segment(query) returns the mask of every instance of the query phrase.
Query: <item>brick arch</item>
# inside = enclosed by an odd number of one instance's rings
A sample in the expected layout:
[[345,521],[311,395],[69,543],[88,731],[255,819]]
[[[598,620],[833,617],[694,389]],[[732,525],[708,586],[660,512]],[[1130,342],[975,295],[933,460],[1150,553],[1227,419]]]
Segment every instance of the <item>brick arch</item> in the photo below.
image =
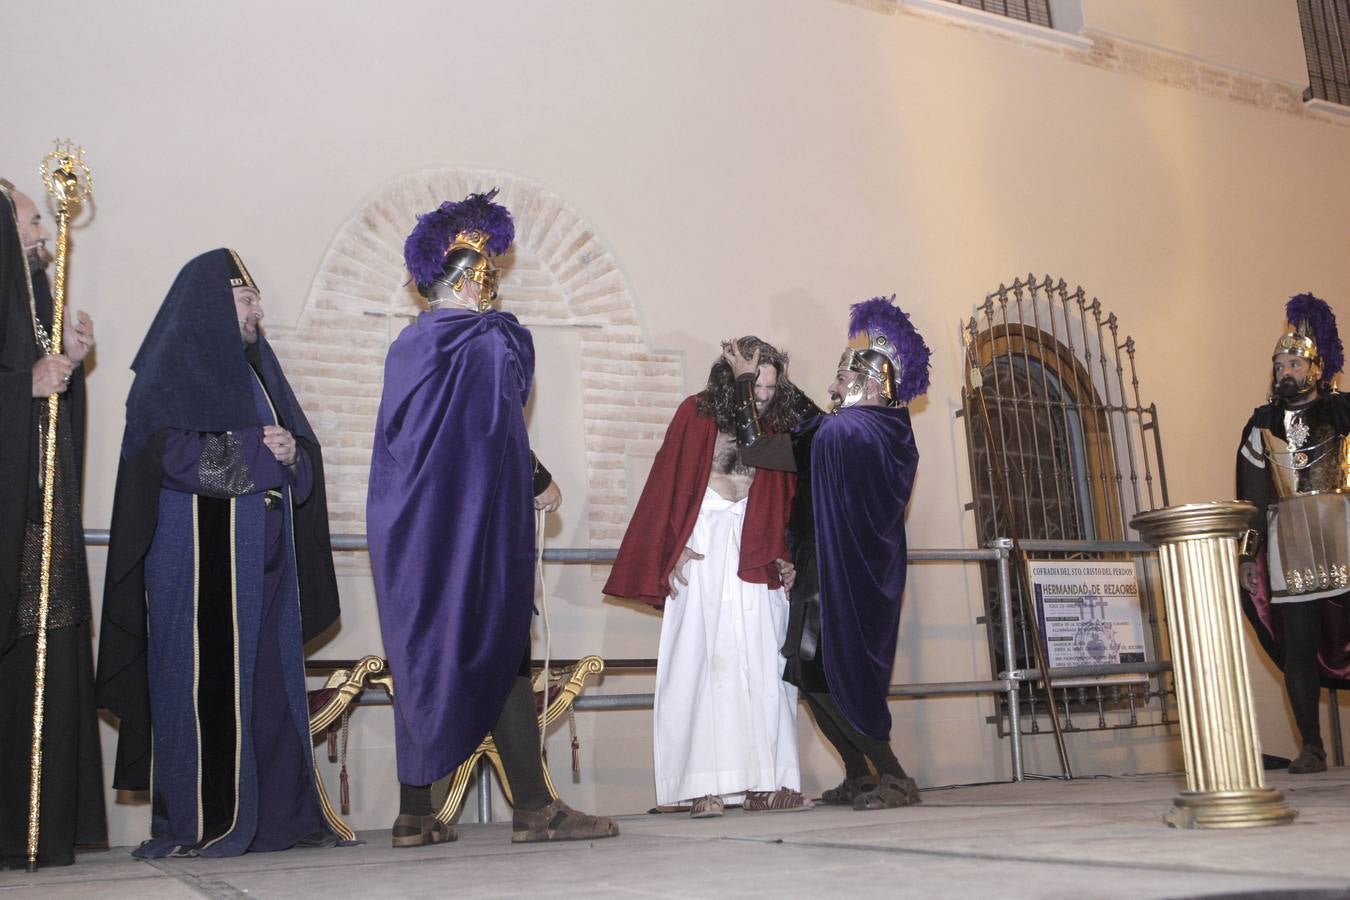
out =
[[501,304],[528,325],[578,326],[590,533],[596,545],[614,545],[621,539],[628,515],[627,458],[653,455],[683,392],[683,364],[678,354],[653,352],[644,340],[631,287],[597,231],[567,202],[531,180],[499,172],[436,166],[402,175],[381,186],[343,223],[322,259],[297,325],[268,334],[324,447],[330,516],[334,532],[363,532],[368,469],[387,342],[421,309],[402,262],[402,244],[417,215],[446,200],[496,186],[515,219],[518,239],[502,260]]

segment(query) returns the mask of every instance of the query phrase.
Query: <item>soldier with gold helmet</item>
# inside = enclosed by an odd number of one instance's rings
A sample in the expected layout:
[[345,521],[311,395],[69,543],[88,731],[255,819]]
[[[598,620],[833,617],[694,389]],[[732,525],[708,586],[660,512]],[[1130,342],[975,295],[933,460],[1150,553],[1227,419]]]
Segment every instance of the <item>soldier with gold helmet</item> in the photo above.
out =
[[1325,771],[1326,757],[1320,729],[1319,700],[1321,686],[1350,687],[1350,647],[1346,605],[1350,588],[1350,507],[1346,435],[1350,433],[1350,397],[1332,387],[1343,365],[1343,352],[1333,312],[1324,301],[1306,292],[1290,299],[1285,308],[1288,325],[1273,348],[1270,401],[1255,410],[1244,428],[1237,461],[1238,496],[1256,505],[1261,514],[1245,542],[1241,573],[1246,610],[1265,649],[1284,671],[1286,688],[1301,741],[1301,751],[1288,770],[1295,774]]
[[807,420],[790,435],[763,434],[755,425],[752,392],[758,353],[746,360],[733,344],[725,356],[736,374],[748,426],[737,435],[743,464],[797,472],[798,481],[788,528],[788,543],[796,573],[789,603],[784,679],[797,685],[823,733],[845,762],[845,780],[822,795],[822,802],[869,810],[919,804],[919,792],[890,747],[891,718],[887,700],[907,568],[905,518],[919,459],[907,404],[928,390],[930,351],[906,314],[888,298],[876,297],[852,306],[848,344],[829,392],[836,410]]
[[509,784],[513,808],[512,842],[591,840],[619,834],[613,819],[579,812],[554,795],[541,758],[539,727],[531,681],[530,633],[535,591],[535,512],[556,510],[562,493],[531,450],[523,411],[533,383],[535,353],[531,333],[512,313],[498,311],[496,258],[507,251],[515,237],[514,219],[493,190],[445,203],[421,216],[405,243],[405,263],[428,309],[403,331],[389,349],[373,447],[367,506],[367,533],[383,639],[395,685],[394,728],[401,804],[392,831],[393,847],[411,847],[457,840],[457,831],[432,814],[431,784],[453,773],[491,733]]

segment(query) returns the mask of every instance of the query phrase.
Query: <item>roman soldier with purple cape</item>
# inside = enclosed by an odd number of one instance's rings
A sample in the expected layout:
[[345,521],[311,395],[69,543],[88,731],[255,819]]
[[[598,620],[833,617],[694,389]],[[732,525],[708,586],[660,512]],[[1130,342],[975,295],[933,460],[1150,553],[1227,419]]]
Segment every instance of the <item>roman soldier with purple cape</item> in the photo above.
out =
[[[822,802],[869,810],[920,803],[917,785],[905,772],[889,745],[891,718],[887,701],[907,569],[905,518],[918,461],[907,403],[927,391],[929,350],[905,314],[888,299],[878,297],[852,306],[850,336],[858,346],[845,350],[830,392],[836,410],[803,423],[792,435],[754,435],[741,438],[742,461],[748,465],[796,471],[799,481],[788,531],[797,580],[791,592],[784,677],[799,687],[821,729],[846,764],[845,782],[823,793]],[[726,356],[737,372],[741,396],[749,400],[756,359],[745,360],[734,348]]]
[[176,855],[227,856],[331,842],[315,785],[302,644],[336,622],[338,608],[319,443],[261,330],[261,296],[237,253],[220,248],[195,258],[180,271],[135,358],[111,527],[98,672],[99,702],[121,719],[114,788],[152,791],[151,837],[134,852],[143,858]]
[[512,315],[495,310],[497,271],[490,258],[507,250],[514,237],[513,219],[491,192],[444,204],[421,217],[405,244],[405,262],[430,308],[404,330],[390,347],[374,439],[367,505],[367,533],[384,643],[394,682],[395,740],[401,792],[392,845],[406,847],[456,840],[455,830],[432,815],[429,785],[453,772],[491,732],[507,773],[514,807],[513,842],[603,837],[618,833],[612,820],[578,813],[553,796],[544,776],[530,673],[530,628],[534,597],[535,509],[555,509],[561,496],[530,450],[524,415],[535,369],[532,336]]

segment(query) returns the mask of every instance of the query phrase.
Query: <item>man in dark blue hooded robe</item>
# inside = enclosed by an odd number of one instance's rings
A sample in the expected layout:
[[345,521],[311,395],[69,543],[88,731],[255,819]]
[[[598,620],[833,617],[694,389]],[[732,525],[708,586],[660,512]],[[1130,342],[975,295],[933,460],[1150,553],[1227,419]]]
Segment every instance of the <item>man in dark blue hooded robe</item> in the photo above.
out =
[[[790,594],[784,678],[798,686],[821,730],[845,764],[845,781],[824,793],[821,801],[867,810],[919,804],[918,786],[906,773],[890,745],[889,683],[896,651],[901,605],[907,571],[905,519],[919,459],[907,403],[927,391],[929,350],[905,314],[887,298],[879,297],[852,306],[850,334],[854,341],[844,353],[830,392],[836,411],[804,421],[791,435],[761,435],[754,428],[738,434],[743,464],[797,472],[799,481],[787,532],[797,577]],[[758,358],[745,359],[732,345],[725,356],[737,375],[743,406],[753,408],[752,387]]]
[[228,856],[326,841],[326,824],[315,782],[304,677],[303,643],[334,623],[338,610],[319,444],[259,326],[263,313],[258,289],[236,252],[220,248],[191,260],[178,274],[132,365],[136,377],[131,388],[112,521],[98,672],[99,702],[121,718],[114,788],[152,791],[152,836],[135,853],[143,858],[176,855]]
[[0,179],[0,869],[26,866],[32,732],[42,551],[44,454],[40,435],[45,433],[48,396],[59,394],[48,611],[38,866],[72,864],[76,846],[106,843],[106,823],[97,717],[94,705],[89,588],[80,506],[84,435],[84,359],[93,342],[91,322],[86,314],[65,314],[63,354],[51,354],[52,299],[45,269],[49,261],[40,215],[32,200]]

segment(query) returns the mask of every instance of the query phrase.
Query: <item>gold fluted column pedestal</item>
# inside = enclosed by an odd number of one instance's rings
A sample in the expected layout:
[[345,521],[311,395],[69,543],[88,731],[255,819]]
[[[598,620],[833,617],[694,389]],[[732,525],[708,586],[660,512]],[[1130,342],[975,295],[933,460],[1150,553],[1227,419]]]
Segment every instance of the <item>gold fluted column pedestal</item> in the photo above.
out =
[[1214,502],[1181,505],[1136,515],[1131,523],[1146,541],[1158,545],[1188,788],[1174,800],[1173,807],[1164,817],[1165,823],[1178,828],[1233,828],[1288,824],[1298,815],[1277,790],[1265,786],[1253,709],[1240,617],[1237,535],[1246,529],[1256,510],[1250,503]]
[[1298,814],[1285,800],[1281,792],[1273,788],[1261,787],[1237,791],[1183,792],[1174,799],[1173,807],[1162,816],[1167,825],[1178,828],[1238,828],[1290,824]]

